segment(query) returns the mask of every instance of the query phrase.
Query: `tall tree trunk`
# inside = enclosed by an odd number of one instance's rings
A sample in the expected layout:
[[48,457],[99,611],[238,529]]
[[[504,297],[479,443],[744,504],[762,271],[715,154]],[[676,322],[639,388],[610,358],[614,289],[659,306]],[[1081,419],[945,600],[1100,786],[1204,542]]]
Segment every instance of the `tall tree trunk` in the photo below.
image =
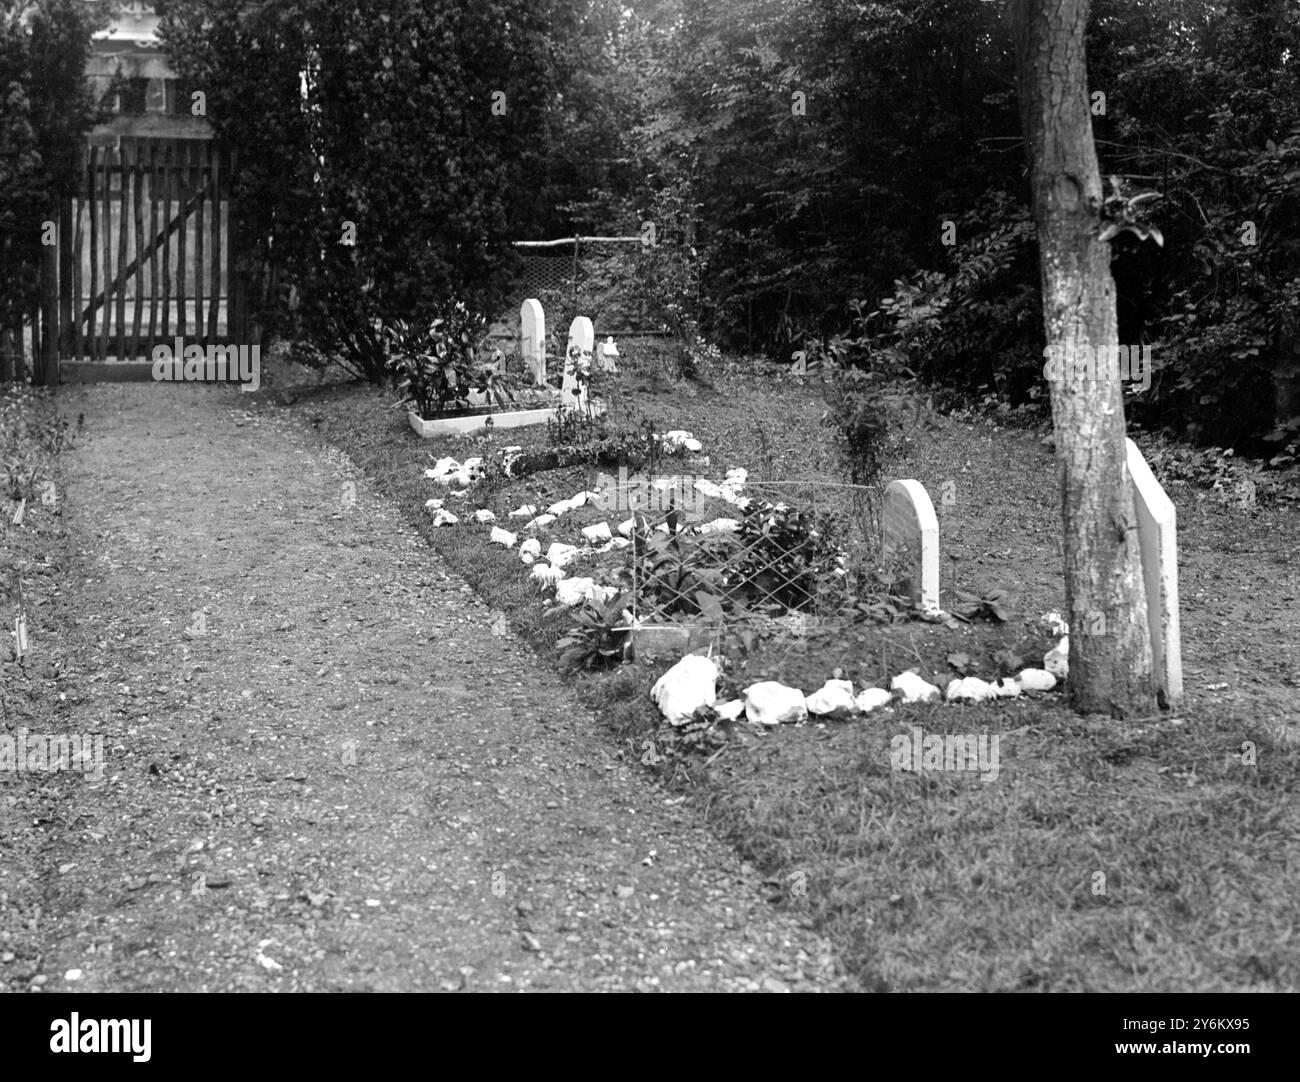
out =
[[1066,592],[1070,626],[1068,698],[1075,711],[1120,717],[1148,713],[1154,704],[1153,666],[1135,516],[1127,470],[1122,385],[1111,365],[1091,370],[1079,362],[1117,344],[1116,300],[1108,243],[1099,239],[1103,196],[1092,132],[1086,79],[1085,32],[1090,0],[1009,0],[1021,117],[1031,175],[1033,209],[1037,226],[1047,356],[1064,362],[1049,382],[1063,513]]

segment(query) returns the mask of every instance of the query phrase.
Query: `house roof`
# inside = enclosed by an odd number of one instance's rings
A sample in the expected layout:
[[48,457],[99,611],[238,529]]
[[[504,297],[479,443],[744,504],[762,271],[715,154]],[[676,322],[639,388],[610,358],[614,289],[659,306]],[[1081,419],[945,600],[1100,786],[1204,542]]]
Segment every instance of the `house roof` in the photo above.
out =
[[144,47],[158,47],[157,31],[161,19],[153,10],[153,6],[147,3],[131,2],[123,5],[120,14],[112,20],[108,27],[93,34],[93,40],[98,44],[102,43],[111,47],[129,46]]

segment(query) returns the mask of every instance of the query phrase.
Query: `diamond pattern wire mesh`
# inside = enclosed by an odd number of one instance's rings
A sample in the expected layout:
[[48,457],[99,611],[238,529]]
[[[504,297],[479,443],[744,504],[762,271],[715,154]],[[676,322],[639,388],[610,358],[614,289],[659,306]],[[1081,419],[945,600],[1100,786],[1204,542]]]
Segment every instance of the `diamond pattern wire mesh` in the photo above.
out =
[[630,478],[621,486],[623,512],[632,514],[634,616],[644,624],[705,621],[726,627],[771,627],[778,624],[796,633],[850,620],[863,578],[878,556],[878,492],[872,488],[813,480],[715,485],[688,477],[660,477],[655,484]]
[[558,245],[552,248],[520,250],[522,265],[513,290],[509,318],[517,323],[519,307],[526,298],[537,298],[542,302],[550,331],[565,330],[576,315],[587,315],[605,334],[662,332],[663,326],[645,312],[644,298],[635,295],[629,270],[634,261],[644,257],[644,250],[640,240],[598,241],[588,239],[578,244],[575,279],[574,244]]
[[561,249],[561,254],[547,255],[528,253],[522,255],[522,266],[516,290],[519,294],[519,304],[529,297],[540,297],[544,292],[555,291],[564,294],[572,293],[573,276],[572,249]]

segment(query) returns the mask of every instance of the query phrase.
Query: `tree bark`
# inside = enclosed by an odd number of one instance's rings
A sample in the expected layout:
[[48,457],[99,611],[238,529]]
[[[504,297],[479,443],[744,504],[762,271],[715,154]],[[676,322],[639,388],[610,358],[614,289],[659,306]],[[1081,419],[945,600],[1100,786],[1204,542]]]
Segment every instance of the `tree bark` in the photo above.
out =
[[1122,384],[1111,366],[1091,370],[1080,362],[1104,346],[1112,357],[1117,343],[1116,298],[1108,243],[1099,239],[1103,196],[1091,126],[1086,72],[1085,33],[1090,0],[1009,0],[1021,118],[1031,176],[1033,209],[1037,227],[1046,344],[1045,356],[1063,362],[1056,373],[1047,365],[1064,527],[1064,570],[1070,632],[1068,698],[1075,711],[1123,716],[1149,714],[1154,701],[1153,667],[1136,521],[1127,470]]

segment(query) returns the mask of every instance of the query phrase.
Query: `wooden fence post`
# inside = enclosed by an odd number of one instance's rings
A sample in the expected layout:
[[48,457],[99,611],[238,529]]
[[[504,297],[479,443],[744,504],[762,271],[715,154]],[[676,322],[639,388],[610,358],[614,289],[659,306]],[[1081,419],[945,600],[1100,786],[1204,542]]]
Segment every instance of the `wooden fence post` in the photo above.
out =
[[71,283],[73,279],[73,222],[71,201],[66,198],[60,204],[58,219],[58,316],[56,325],[57,356],[60,363],[63,355],[72,350],[71,331],[73,312]]
[[[59,377],[59,288],[60,216],[57,211],[53,217],[56,228],[55,244],[43,246],[42,255],[42,307],[41,318],[43,335],[43,360],[41,364],[41,383],[46,386],[58,385]],[[33,353],[38,349],[34,326],[33,331]]]

